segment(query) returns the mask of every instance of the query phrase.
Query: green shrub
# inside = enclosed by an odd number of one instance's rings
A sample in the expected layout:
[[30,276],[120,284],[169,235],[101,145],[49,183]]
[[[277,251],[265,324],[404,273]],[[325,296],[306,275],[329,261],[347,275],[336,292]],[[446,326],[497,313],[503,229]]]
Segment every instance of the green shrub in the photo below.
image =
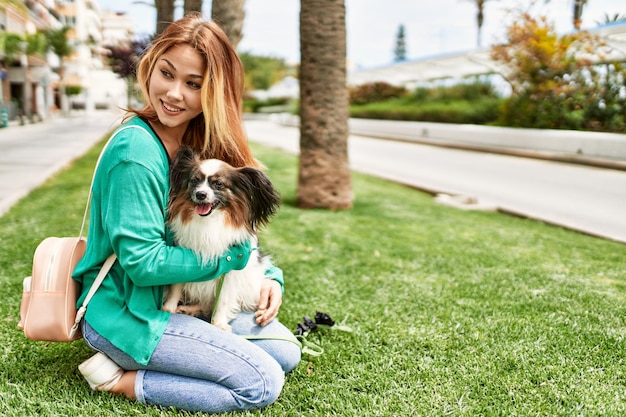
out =
[[607,105],[601,98],[594,98],[590,91],[579,90],[569,95],[562,95],[546,94],[540,100],[536,94],[528,93],[518,96],[513,96],[507,99],[501,106],[496,124],[504,126],[549,129],[586,130],[597,131],[622,132],[626,131],[626,122],[624,102],[613,101]]
[[360,118],[417,121],[423,121],[445,123],[474,124],[488,124],[494,122],[498,117],[498,110],[503,99],[487,98],[474,101],[434,102],[424,103],[418,106],[414,103],[397,101],[381,103],[372,103],[360,106],[351,106],[351,117]]
[[502,101],[495,89],[489,82],[479,79],[474,79],[462,83],[450,86],[420,87],[409,93],[404,89],[399,89],[384,83],[370,83],[351,90],[351,116],[357,118],[440,122],[447,123],[461,123],[484,124],[491,123],[498,119],[499,107]]
[[378,102],[382,102],[405,96],[408,93],[406,89],[407,88],[395,86],[385,82],[373,82],[354,87],[349,90],[351,104],[364,104]]
[[420,103],[425,101],[432,102],[436,102],[441,101],[448,102],[460,100],[463,101],[470,101],[479,100],[483,98],[496,98],[500,96],[490,82],[478,79],[474,79],[468,82],[464,82],[448,86],[422,87],[416,88],[409,96],[412,101]]
[[69,85],[65,86],[65,94],[69,96],[78,95],[82,92],[82,86],[78,85]]
[[285,106],[289,105],[291,99],[287,97],[279,97],[269,98],[265,100],[261,100],[251,97],[245,97],[243,105],[244,111],[250,113],[258,113],[264,107],[270,107]]

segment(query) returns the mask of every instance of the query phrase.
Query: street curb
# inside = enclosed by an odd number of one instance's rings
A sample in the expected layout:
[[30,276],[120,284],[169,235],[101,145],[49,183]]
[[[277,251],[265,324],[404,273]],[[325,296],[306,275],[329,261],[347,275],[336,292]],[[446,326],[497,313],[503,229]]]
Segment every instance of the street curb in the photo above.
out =
[[365,132],[352,130],[349,134],[358,136],[367,137],[385,140],[419,144],[454,149],[497,154],[559,162],[626,171],[626,161],[613,160],[572,154],[566,154],[554,152],[513,148],[476,145],[472,144],[455,143],[446,141],[432,140],[416,138],[404,138],[396,136],[383,135],[379,134],[372,134]]
[[[626,161],[586,155],[536,149],[525,149],[508,146],[500,146],[486,145],[441,139],[428,138],[424,136],[410,136],[398,134],[375,133],[351,127],[348,135],[374,138],[384,140],[412,143],[462,150],[506,155],[588,166],[615,170],[626,171]],[[252,119],[256,118],[268,120],[281,125],[295,127],[299,127],[299,117],[291,114],[274,114],[263,117],[248,115],[247,118]],[[597,133],[584,131],[580,134],[588,134]],[[439,123],[443,127],[449,127],[444,123]],[[478,127],[491,128],[487,126],[474,125]],[[430,125],[433,123],[425,122]]]

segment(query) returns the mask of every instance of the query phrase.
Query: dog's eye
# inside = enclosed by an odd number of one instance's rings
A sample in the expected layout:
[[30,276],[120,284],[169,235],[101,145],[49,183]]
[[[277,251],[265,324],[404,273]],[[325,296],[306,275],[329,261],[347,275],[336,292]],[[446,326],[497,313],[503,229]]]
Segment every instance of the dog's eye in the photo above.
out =
[[196,186],[198,185],[199,181],[197,178],[191,178],[190,181],[190,185],[195,187]]
[[214,187],[218,189],[222,189],[226,186],[225,185],[221,180],[215,180],[213,183]]

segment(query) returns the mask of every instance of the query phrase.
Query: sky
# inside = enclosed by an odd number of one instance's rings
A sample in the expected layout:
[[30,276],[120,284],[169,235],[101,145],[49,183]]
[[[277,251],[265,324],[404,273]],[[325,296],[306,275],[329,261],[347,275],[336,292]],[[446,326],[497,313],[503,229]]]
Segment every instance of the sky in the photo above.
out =
[[[476,9],[475,2],[471,0],[346,0],[347,55],[349,67],[353,69],[382,67],[393,63],[393,52],[399,27],[404,26],[408,61],[450,53],[469,51],[477,48]],[[257,55],[270,56],[284,59],[289,63],[296,63],[300,61],[298,27],[300,0],[247,0],[242,40],[237,49]],[[510,9],[521,6],[528,7],[532,0],[491,0],[485,4],[485,17],[482,33],[482,46],[486,47],[503,39],[506,23],[511,21]],[[97,0],[101,8],[126,12],[134,21],[137,32],[154,33],[155,12],[153,8],[134,0]],[[546,6],[542,0],[537,0],[531,11],[534,16],[546,15],[560,34],[572,30],[572,0],[551,0]],[[604,15],[626,15],[626,0],[589,0],[584,9],[582,29],[591,28],[604,21]],[[204,14],[210,16],[210,0],[204,0]]]

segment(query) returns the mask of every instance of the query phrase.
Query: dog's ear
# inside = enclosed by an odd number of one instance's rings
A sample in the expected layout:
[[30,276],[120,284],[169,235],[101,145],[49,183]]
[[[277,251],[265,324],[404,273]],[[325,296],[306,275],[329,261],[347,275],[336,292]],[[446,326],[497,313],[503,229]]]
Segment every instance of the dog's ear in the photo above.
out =
[[186,187],[186,183],[189,178],[192,169],[196,161],[196,153],[191,147],[183,146],[178,151],[170,167],[170,183],[171,193],[176,193]]
[[249,197],[251,201],[250,204],[250,222],[254,230],[258,225],[261,226],[268,223],[271,216],[275,215],[281,203],[281,197],[266,174],[260,170],[249,167],[243,167],[238,170],[241,178],[241,186]]

